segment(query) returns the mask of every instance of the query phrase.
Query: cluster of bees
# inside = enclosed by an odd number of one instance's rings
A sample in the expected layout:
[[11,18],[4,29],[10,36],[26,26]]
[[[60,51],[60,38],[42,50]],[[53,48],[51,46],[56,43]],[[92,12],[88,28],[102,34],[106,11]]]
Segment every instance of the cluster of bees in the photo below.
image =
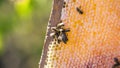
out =
[[119,62],[118,58],[114,58],[114,61],[115,63],[112,68],[116,68],[116,67],[120,66],[120,62]]
[[68,40],[68,38],[66,32],[69,32],[71,30],[69,29],[65,29],[64,27],[64,23],[60,23],[55,27],[51,27],[51,30],[54,32],[49,35],[52,37],[53,37],[53,40],[57,43],[55,44],[59,43],[58,44],[61,42],[64,42],[66,44]]
[[[51,27],[51,30],[54,32],[49,35],[52,37],[53,37],[54,41],[58,41],[56,43],[64,42],[66,45],[66,43],[68,40],[66,33],[67,32],[71,31],[69,30],[71,29],[65,29],[64,27],[64,23],[60,23],[55,27]],[[80,13],[78,14],[83,14],[83,10],[82,12],[81,7],[77,7],[76,10]],[[63,8],[68,7],[68,4],[67,6],[66,2],[63,3]]]

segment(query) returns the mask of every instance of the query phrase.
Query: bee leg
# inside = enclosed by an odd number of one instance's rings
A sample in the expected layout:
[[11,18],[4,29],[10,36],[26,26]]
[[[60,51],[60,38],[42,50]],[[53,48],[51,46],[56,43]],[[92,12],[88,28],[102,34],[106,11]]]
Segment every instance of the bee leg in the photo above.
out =
[[64,32],[70,32],[70,29],[65,29]]
[[60,44],[61,40],[58,39],[58,44]]

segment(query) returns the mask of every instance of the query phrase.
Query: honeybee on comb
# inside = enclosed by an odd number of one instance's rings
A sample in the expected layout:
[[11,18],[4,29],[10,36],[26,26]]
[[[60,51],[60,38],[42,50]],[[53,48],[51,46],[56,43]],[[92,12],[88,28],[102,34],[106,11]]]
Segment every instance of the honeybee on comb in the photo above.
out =
[[58,39],[62,41],[66,44],[67,40],[68,42],[68,36],[67,38],[66,32],[69,32],[71,30],[67,29],[60,29],[60,34],[58,38]]
[[81,6],[80,6],[76,8],[77,12],[79,12],[79,14],[83,14],[83,11],[81,10]]
[[54,40],[58,43],[63,42],[66,44],[68,40],[68,38],[66,34],[66,32],[69,32],[71,30],[69,29],[65,29],[64,27],[64,23],[60,22],[62,23],[60,23],[55,27],[51,27],[51,30],[54,32],[49,35],[52,36]]

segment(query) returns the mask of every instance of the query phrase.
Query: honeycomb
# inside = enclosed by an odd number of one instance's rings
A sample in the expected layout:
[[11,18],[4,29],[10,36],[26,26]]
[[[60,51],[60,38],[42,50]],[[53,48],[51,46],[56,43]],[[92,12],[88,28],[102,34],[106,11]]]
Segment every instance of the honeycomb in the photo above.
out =
[[[116,57],[120,60],[120,0],[65,0],[67,7],[63,8],[62,11],[61,16],[62,14],[61,19],[65,25],[65,28],[70,28],[70,32],[67,33],[68,39],[67,45],[62,42],[59,44],[55,44],[55,41],[51,41],[51,44],[49,44],[48,49],[46,63],[44,67],[45,68],[113,68],[111,67],[115,64],[114,59]],[[76,11],[76,7],[78,7],[81,6],[81,8],[80,8],[83,12],[83,14],[80,14]],[[119,66],[118,68],[120,68]]]

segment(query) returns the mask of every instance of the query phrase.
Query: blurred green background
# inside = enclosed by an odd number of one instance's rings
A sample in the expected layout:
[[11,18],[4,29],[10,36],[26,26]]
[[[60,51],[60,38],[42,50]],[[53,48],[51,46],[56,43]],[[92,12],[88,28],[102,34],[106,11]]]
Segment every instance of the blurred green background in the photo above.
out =
[[52,0],[0,0],[0,68],[38,68],[38,65],[40,58],[43,46],[45,36],[47,25],[49,18],[52,4]]

